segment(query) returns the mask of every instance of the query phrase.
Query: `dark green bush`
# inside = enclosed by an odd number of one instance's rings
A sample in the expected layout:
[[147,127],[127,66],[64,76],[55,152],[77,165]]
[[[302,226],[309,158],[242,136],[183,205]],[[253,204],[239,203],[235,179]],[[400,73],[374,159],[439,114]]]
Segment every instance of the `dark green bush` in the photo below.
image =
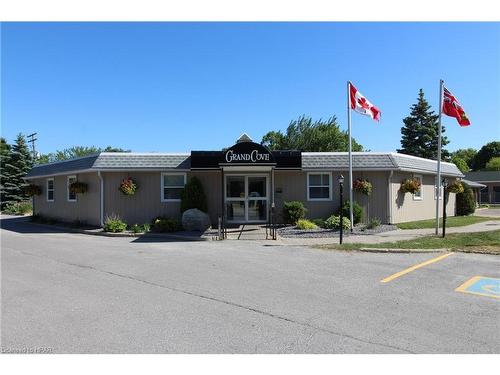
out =
[[284,202],[283,209],[284,218],[286,223],[291,224],[296,224],[298,220],[305,218],[305,215],[307,211],[302,202],[298,201],[290,201],[288,202]]
[[122,221],[118,215],[112,214],[105,218],[104,226],[103,227],[104,231],[109,232],[115,233],[122,232],[126,229],[127,225],[124,221]]
[[[360,223],[363,219],[364,215],[364,211],[362,207],[356,202],[353,202],[353,218],[354,224],[356,224]],[[346,201],[343,206],[343,216],[347,218],[350,218],[349,205],[349,201]],[[340,210],[338,210],[337,215],[340,215]]]
[[191,177],[184,187],[184,188],[181,194],[181,213],[189,209],[196,208],[204,212],[207,212],[207,199],[205,194],[203,188],[201,181],[196,177]]
[[182,228],[181,227],[178,220],[173,218],[169,218],[159,217],[153,221],[153,227],[155,231],[160,232],[173,232],[178,231]]
[[317,226],[321,228],[325,228],[325,220],[321,218],[315,218],[317,219],[312,219],[311,222],[312,222],[317,225]]
[[475,202],[473,194],[472,189],[465,184],[463,184],[464,190],[462,193],[456,193],[456,214],[459,216],[464,216],[473,214],[475,211]]

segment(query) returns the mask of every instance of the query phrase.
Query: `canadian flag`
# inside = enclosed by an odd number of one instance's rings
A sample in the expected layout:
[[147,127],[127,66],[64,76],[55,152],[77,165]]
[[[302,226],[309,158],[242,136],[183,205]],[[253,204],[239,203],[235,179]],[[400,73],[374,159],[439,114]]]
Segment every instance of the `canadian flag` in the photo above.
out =
[[361,114],[369,116],[375,120],[379,122],[381,111],[371,103],[349,82],[350,100],[351,109]]

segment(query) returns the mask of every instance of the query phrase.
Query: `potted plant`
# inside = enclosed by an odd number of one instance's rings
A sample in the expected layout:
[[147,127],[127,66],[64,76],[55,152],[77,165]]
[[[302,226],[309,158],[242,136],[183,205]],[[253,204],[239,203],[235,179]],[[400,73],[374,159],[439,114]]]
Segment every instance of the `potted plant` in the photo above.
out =
[[88,186],[87,184],[83,182],[76,181],[72,183],[71,183],[69,187],[70,192],[77,194],[82,194],[88,191]]
[[138,187],[137,185],[131,177],[126,178],[121,181],[119,189],[124,195],[134,195]]
[[408,178],[410,179],[406,179],[401,182],[401,186],[400,188],[403,193],[409,193],[414,194],[420,191],[421,185],[420,181],[418,179],[414,178]]
[[371,194],[372,190],[372,185],[368,180],[364,179],[356,179],[353,183],[353,187],[354,191],[356,191],[368,196]]
[[40,195],[42,192],[42,190],[40,186],[34,184],[30,184],[26,186],[24,190],[27,195],[31,197],[36,195]]
[[455,181],[450,182],[447,187],[446,190],[447,192],[452,193],[462,193],[464,192],[464,188],[463,183],[457,180],[453,180]]

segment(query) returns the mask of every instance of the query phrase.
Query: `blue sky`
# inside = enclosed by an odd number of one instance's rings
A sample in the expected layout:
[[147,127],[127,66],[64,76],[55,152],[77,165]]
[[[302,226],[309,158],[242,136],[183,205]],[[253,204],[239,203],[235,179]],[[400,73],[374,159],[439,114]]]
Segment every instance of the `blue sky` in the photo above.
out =
[[1,33],[1,134],[11,142],[18,132],[26,133],[38,132],[38,150],[44,153],[76,145],[115,146],[139,152],[164,151],[214,150],[231,145],[242,132],[246,132],[258,142],[268,130],[285,130],[290,121],[304,114],[317,119],[336,115],[342,129],[346,129],[346,81],[351,80],[364,95],[382,110],[381,123],[353,113],[353,136],[368,149],[375,151],[391,151],[400,147],[402,121],[415,101],[419,88],[423,88],[429,103],[437,110],[439,79],[444,79],[448,88],[457,96],[472,122],[469,128],[460,128],[453,118],[443,117],[450,150],[468,147],[479,148],[489,141],[500,139],[500,23],[483,23],[3,23]]

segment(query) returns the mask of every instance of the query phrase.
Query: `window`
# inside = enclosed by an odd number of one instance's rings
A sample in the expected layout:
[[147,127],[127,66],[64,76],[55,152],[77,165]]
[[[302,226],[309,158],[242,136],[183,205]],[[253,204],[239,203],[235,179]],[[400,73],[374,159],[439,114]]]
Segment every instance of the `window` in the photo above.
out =
[[162,190],[161,201],[166,202],[177,202],[181,200],[181,193],[184,188],[186,181],[186,173],[176,173],[178,174],[170,173],[162,173],[161,186]]
[[47,178],[46,185],[47,189],[46,190],[46,200],[49,202],[53,202],[54,200],[54,180],[53,178],[49,178],[48,180]]
[[423,180],[421,175],[414,175],[413,178],[418,180],[420,183],[420,190],[417,192],[413,194],[413,200],[422,200],[423,198],[423,193],[422,195],[423,187]]
[[70,202],[75,202],[77,201],[77,197],[76,193],[70,191],[70,185],[75,182],[77,181],[77,180],[76,176],[68,176],[67,179],[67,201]]
[[308,200],[331,200],[331,195],[332,177],[331,173],[308,173],[307,180]]

